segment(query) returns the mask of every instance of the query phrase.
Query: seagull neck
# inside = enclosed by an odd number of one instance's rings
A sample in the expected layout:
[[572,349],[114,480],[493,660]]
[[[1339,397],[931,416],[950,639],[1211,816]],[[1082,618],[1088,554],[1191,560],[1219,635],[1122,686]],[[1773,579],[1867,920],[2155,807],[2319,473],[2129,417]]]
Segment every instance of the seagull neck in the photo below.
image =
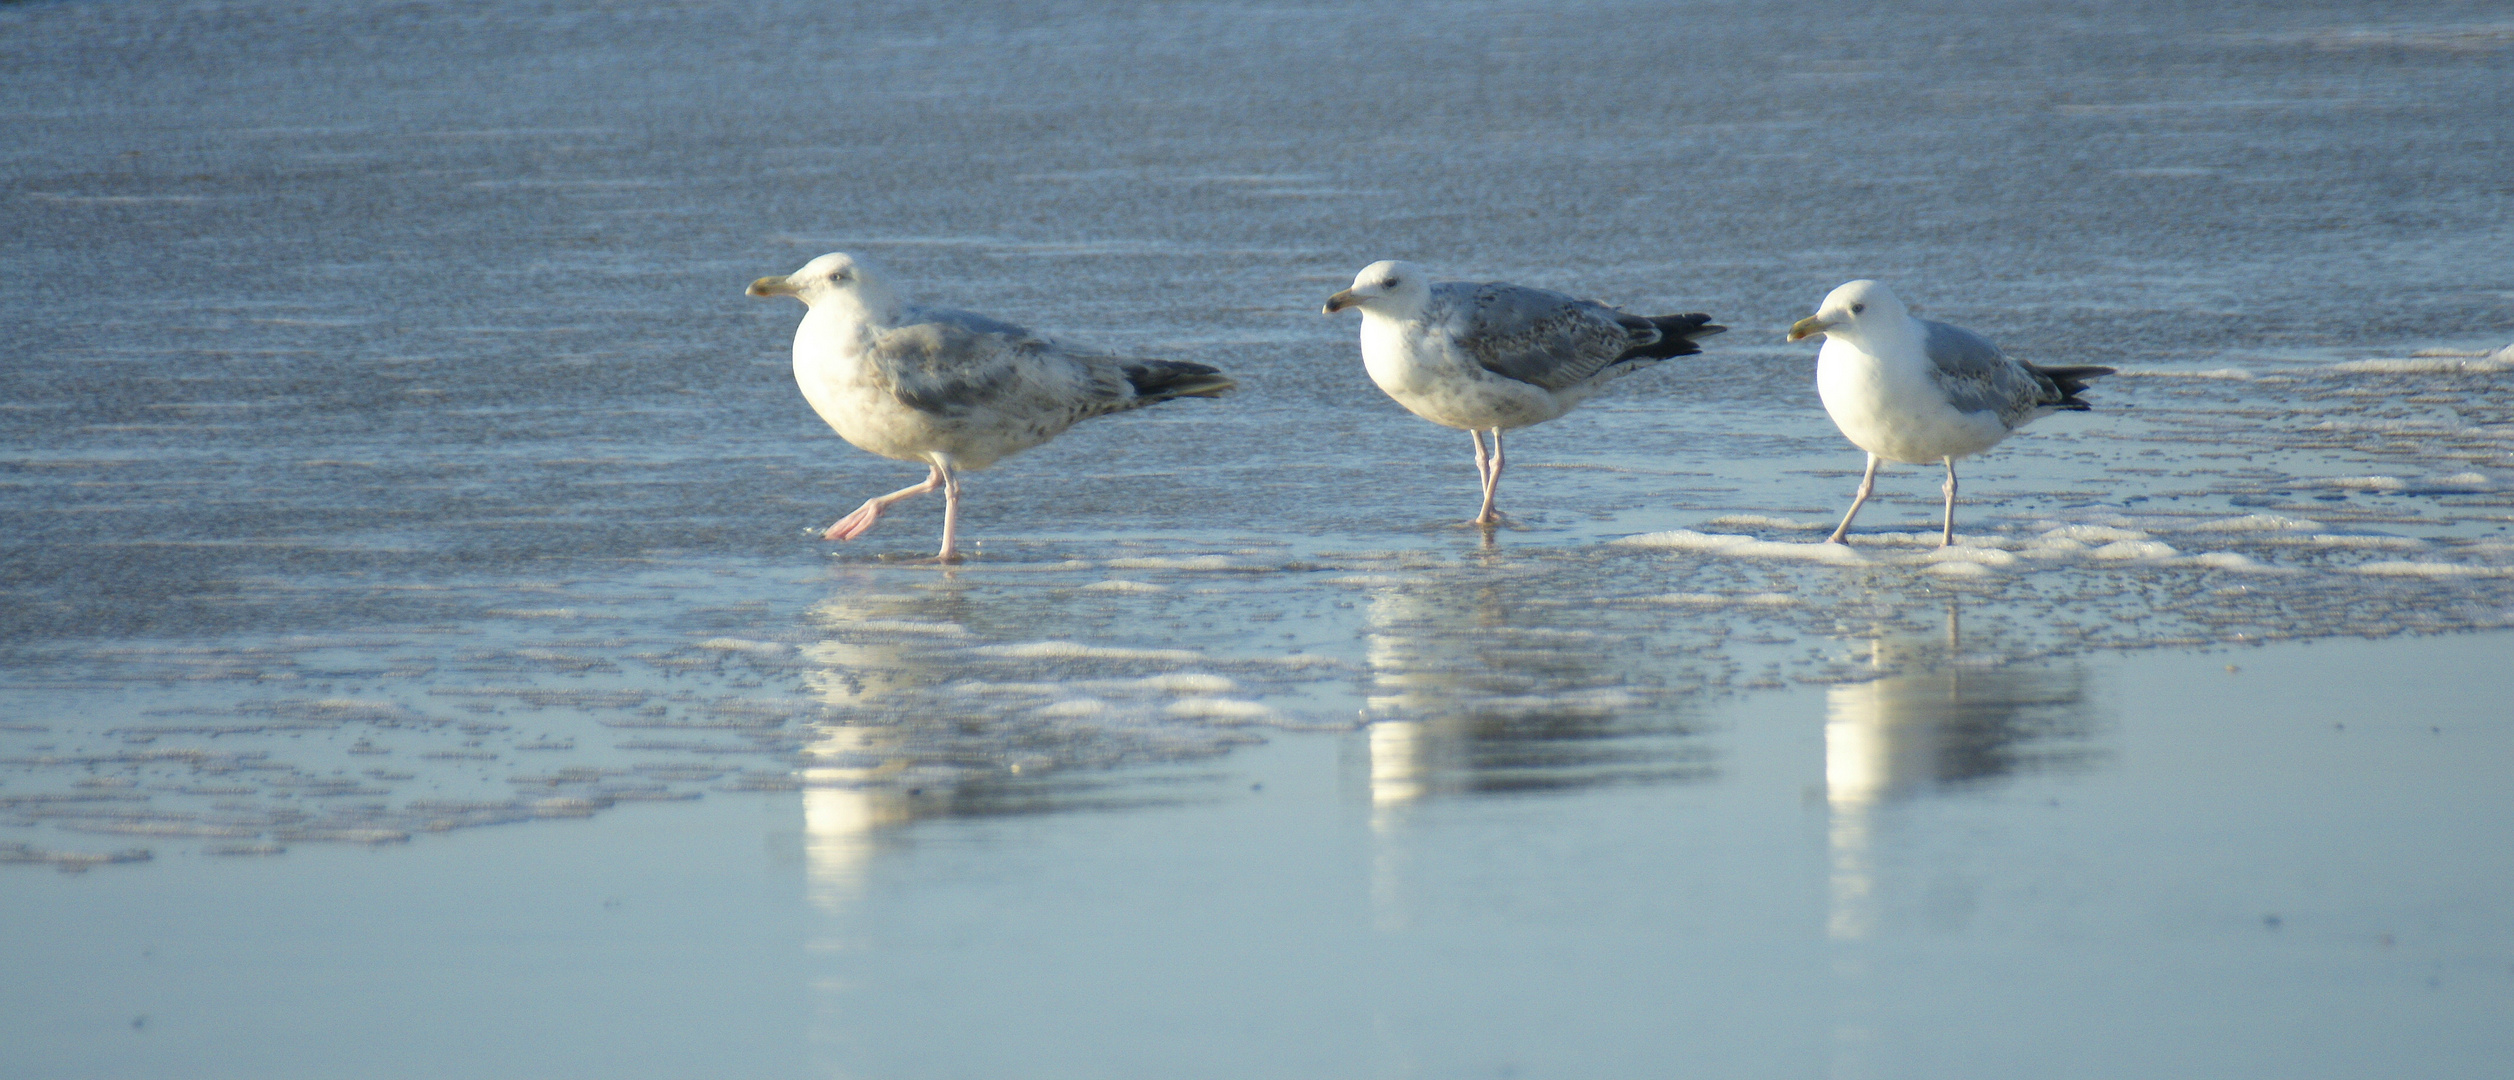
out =
[[1907,316],[1896,318],[1876,320],[1859,328],[1858,341],[1865,351],[1879,355],[1903,345],[1917,346],[1921,338],[1920,329],[1916,321]]
[[1365,305],[1358,309],[1366,322],[1377,321],[1392,325],[1420,322],[1423,314],[1423,306],[1418,304],[1408,306],[1400,310],[1374,305]]
[[813,306],[811,314],[833,325],[854,327],[867,331],[896,325],[900,319],[901,306],[896,299],[888,296],[868,297],[852,294],[841,294],[828,298]]

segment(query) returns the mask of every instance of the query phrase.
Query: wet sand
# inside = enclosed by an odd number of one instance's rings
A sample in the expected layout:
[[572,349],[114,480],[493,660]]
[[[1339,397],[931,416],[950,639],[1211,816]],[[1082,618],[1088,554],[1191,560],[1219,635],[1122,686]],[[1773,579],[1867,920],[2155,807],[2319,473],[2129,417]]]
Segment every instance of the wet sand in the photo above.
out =
[[2514,764],[2499,635],[2113,656],[2027,669],[1937,668],[1890,685],[1812,686],[1724,699],[1694,713],[1686,776],[1527,790],[1527,742],[1505,728],[1289,735],[1195,768],[1119,771],[1157,802],[1065,812],[942,815],[897,825],[834,814],[813,792],[729,795],[539,827],[471,831],[381,851],[316,846],[271,861],[172,857],[142,871],[17,876],[4,946],[15,967],[0,1031],[29,1075],[1041,1076],[1588,1075],[1701,1070],[1740,1075],[2484,1076],[2510,1048],[2500,1017],[2514,1000],[2514,942],[2504,931],[2506,769]]

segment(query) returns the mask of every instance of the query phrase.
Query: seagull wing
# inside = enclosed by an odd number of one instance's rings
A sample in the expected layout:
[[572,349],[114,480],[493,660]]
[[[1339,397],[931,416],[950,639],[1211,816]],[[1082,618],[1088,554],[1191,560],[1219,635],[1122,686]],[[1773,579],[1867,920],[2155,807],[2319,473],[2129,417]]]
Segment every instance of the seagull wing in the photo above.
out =
[[1915,319],[1923,329],[1922,347],[1935,383],[1954,408],[1963,413],[1993,412],[2011,429],[2031,419],[2039,409],[2059,403],[2065,396],[2051,380],[2005,355],[1993,342],[1973,332],[1950,324]]
[[1551,390],[1562,390],[1587,382],[1638,349],[1657,343],[1663,335],[1650,321],[1599,303],[1545,290],[1502,283],[1443,283],[1433,287],[1433,304],[1450,308],[1453,342],[1473,361],[1490,372]]
[[878,381],[900,403],[961,430],[1028,430],[1027,443],[1048,437],[1082,419],[1129,406],[1135,394],[1120,360],[1088,353],[1006,321],[949,309],[923,309],[911,313],[915,321],[880,334],[867,351]]
[[1232,388],[1234,382],[1207,365],[1116,356],[1062,342],[991,317],[949,309],[921,309],[912,313],[913,322],[881,334],[867,352],[887,390],[903,404],[949,423],[1030,428],[1045,437],[1083,419],[1185,396],[1218,396]]

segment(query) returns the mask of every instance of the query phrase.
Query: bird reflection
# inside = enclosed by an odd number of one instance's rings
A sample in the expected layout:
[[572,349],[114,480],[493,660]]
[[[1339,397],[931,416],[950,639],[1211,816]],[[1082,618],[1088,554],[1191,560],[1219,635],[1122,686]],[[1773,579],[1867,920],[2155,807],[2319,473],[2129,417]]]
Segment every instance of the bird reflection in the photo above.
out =
[[[1260,738],[1215,716],[1273,715],[1250,697],[1250,682],[1186,667],[1167,653],[1049,642],[1074,652],[1000,652],[1000,647],[1047,627],[1123,620],[1138,602],[1125,593],[1094,593],[1081,602],[1068,593],[922,576],[914,583],[868,571],[810,611],[820,640],[802,648],[806,685],[828,714],[800,753],[807,864],[812,894],[823,907],[839,909],[861,890],[863,873],[885,832],[922,817],[1026,814],[1089,807],[1116,808],[1172,803],[1191,796],[1181,776],[1146,771],[1217,755]],[[1123,776],[1110,771],[1120,765],[1139,766]]]
[[1664,689],[1642,653],[1626,637],[1598,626],[1593,611],[1548,602],[1537,590],[1516,580],[1505,572],[1477,583],[1432,582],[1378,588],[1368,604],[1368,780],[1373,804],[1386,810],[1438,795],[1527,791],[1703,777],[1710,771],[1698,748],[1672,741],[1691,732],[1666,708]]
[[[2094,755],[2085,743],[2093,728],[2083,669],[2010,668],[1962,653],[1957,610],[1949,607],[1943,638],[1879,636],[1869,643],[1871,667],[1894,675],[1828,688],[1825,730],[1825,792],[1830,811],[1831,893],[1830,935],[1840,939],[1864,938],[1874,931],[1880,910],[1879,833],[1891,804],[1947,790],[1976,787],[2016,773],[2080,765]],[[1939,915],[1960,914],[1964,901],[1941,894],[1932,901]]]
[[1373,855],[1371,893],[1376,922],[1384,931],[1401,929],[1409,916],[1405,894],[1411,855],[1402,826],[1411,806],[1435,798],[1574,789],[1620,783],[1662,783],[1707,778],[1714,771],[1690,724],[1674,712],[1665,663],[1640,647],[1643,631],[1620,632],[1591,608],[1560,603],[1548,587],[1554,581],[1499,555],[1473,566],[1437,571],[1425,579],[1374,587],[1367,606],[1366,752],[1372,826],[1380,840]]
[[[956,607],[957,594],[885,594],[867,590],[847,590],[815,606],[811,618],[830,635],[803,650],[813,667],[804,677],[811,692],[836,714],[834,722],[822,725],[804,750],[801,776],[809,892],[815,904],[834,912],[861,891],[863,867],[874,853],[878,831],[913,819],[916,801],[894,781],[911,766],[901,728],[887,719],[888,708],[938,680],[937,648],[966,633],[944,608]],[[854,632],[867,625],[892,631],[876,635]]]

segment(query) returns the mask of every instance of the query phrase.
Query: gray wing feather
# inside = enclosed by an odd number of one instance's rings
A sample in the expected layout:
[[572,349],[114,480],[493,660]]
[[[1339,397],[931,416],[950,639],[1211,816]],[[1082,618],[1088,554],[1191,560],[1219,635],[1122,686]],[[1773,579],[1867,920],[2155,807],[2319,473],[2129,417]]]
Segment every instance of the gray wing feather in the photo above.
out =
[[2011,428],[2032,416],[2040,406],[2060,400],[2057,388],[2007,356],[1988,339],[1960,327],[1928,320],[1916,320],[1924,329],[1922,346],[1939,387],[1955,408],[1964,413],[1993,411]]
[[922,412],[944,419],[972,418],[972,414],[991,414],[1002,420],[1059,430],[1079,419],[1124,407],[1133,392],[1117,359],[1076,353],[1059,343],[1014,324],[950,309],[923,309],[913,314],[925,320],[884,332],[866,352],[881,380],[899,401]]
[[1014,336],[1040,336],[1021,326],[980,314],[958,309],[909,305],[904,312],[903,325],[938,323],[960,328],[975,333]]
[[1502,283],[1443,283],[1433,286],[1434,305],[1451,311],[1454,343],[1487,371],[1554,391],[1586,383],[1635,348],[1655,343],[1661,335],[1649,322],[1599,303],[1545,290]]

